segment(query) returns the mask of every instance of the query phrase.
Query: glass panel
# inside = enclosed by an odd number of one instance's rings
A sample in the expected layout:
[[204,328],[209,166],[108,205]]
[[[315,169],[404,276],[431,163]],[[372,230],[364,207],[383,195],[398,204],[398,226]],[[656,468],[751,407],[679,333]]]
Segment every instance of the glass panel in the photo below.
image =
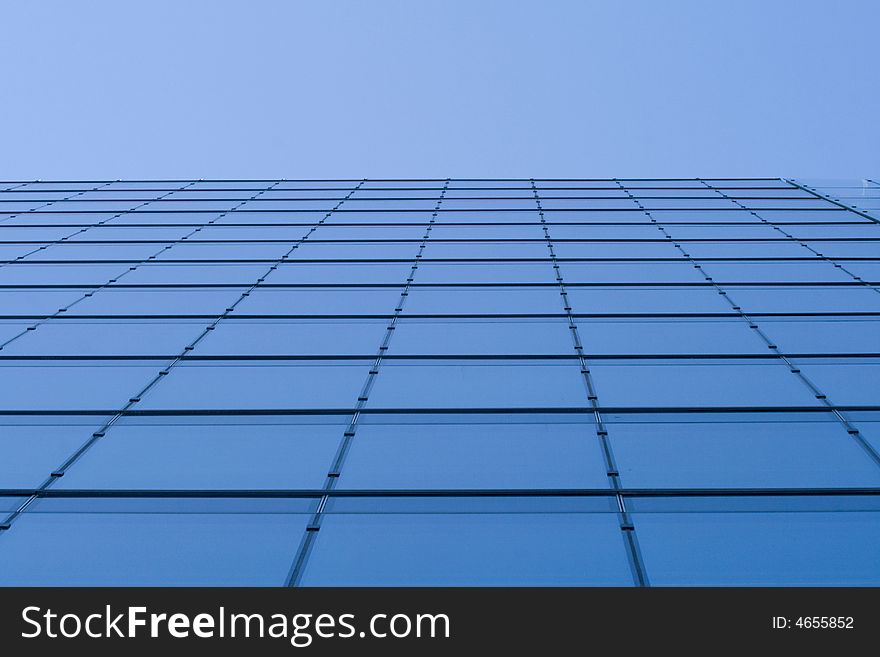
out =
[[745,586],[880,585],[876,546],[880,536],[880,512],[794,513],[679,513],[633,514],[650,582],[655,585]]
[[137,289],[109,287],[96,292],[94,296],[84,300],[69,311],[69,315],[136,315],[201,314],[208,315],[221,314],[239,298],[244,290],[228,289]]
[[344,429],[345,418],[335,418],[336,424],[295,423],[287,418],[270,418],[264,420],[214,421],[203,418],[184,423],[170,419],[158,419],[148,424],[142,420],[136,424],[130,420],[116,425],[70,468],[57,486],[69,489],[216,489],[318,489],[323,486]]
[[[701,263],[703,270],[717,281],[722,282],[756,282],[760,283],[777,282],[852,282],[852,277],[829,263],[820,261],[815,263],[793,262],[782,263],[766,262],[756,263],[752,262],[728,263],[713,262],[709,263]],[[806,248],[802,252],[806,254]]]
[[43,316],[55,314],[60,308],[65,308],[81,298],[87,290],[66,289],[60,290],[48,290],[44,289],[32,290],[13,290],[5,289],[0,291],[0,313],[9,316]]
[[802,360],[798,364],[805,376],[824,394],[836,404],[847,405],[878,405],[878,400],[876,382],[880,381],[880,359],[822,360]]
[[418,288],[410,290],[404,309],[405,314],[532,314],[563,313],[563,306],[558,286],[542,288],[446,288],[434,289]]
[[331,264],[301,264],[290,262],[279,267],[267,281],[273,284],[386,284],[392,283],[402,285],[412,272],[412,263],[398,263],[350,264],[335,263]]
[[223,320],[197,347],[196,355],[374,355],[386,334],[387,320],[361,321],[319,320],[249,320],[239,321]]
[[322,288],[300,289],[258,289],[236,307],[236,314],[281,315],[387,315],[392,313],[400,301],[402,288],[391,287],[389,288]]
[[817,404],[817,400],[805,385],[781,363],[722,361],[702,362],[696,361],[663,363],[659,361],[641,364],[628,362],[601,361],[591,365],[590,369],[593,375],[599,400],[604,406],[665,407],[711,406],[734,407],[812,406]]
[[199,586],[283,585],[295,553],[295,549],[309,517],[307,501],[291,500],[284,511],[254,513],[217,511],[210,513],[178,512],[139,512],[136,503],[130,504],[131,512],[52,512],[50,503],[20,517],[0,542],[0,585],[39,586],[63,584],[70,586]]
[[[85,286],[96,285],[105,285],[107,281],[120,275],[125,271],[122,265],[116,264],[99,265],[83,264],[72,265],[60,264],[49,265],[39,264],[20,265],[0,267],[0,284],[7,285],[81,285]],[[132,281],[129,277],[125,281]]]
[[456,407],[469,408],[510,407],[570,407],[583,406],[587,403],[585,386],[578,366],[570,364],[474,364],[469,362],[460,364],[436,364],[432,362],[403,364],[397,361],[387,361],[383,365],[371,395],[371,406],[382,408],[437,408]]
[[658,262],[646,267],[644,263],[571,263],[565,262],[560,265],[560,270],[566,284],[607,282],[616,283],[666,283],[670,282],[693,283],[699,283],[704,281],[705,277],[688,262]]
[[257,408],[261,409],[352,408],[366,379],[369,366],[361,363],[320,364],[310,361],[305,363],[248,365],[232,364],[180,364],[161,383],[149,391],[139,407],[150,409],[238,409]]
[[880,296],[874,290],[851,287],[768,287],[764,288],[750,287],[727,287],[731,300],[735,302],[747,312],[775,313],[784,312],[798,313],[807,312],[847,312],[880,311]]
[[451,263],[447,264],[433,263],[421,263],[417,270],[415,278],[417,284],[434,283],[540,283],[556,284],[555,271],[548,261],[543,263],[495,263],[491,264]]
[[33,355],[100,356],[104,355],[133,356],[164,355],[173,356],[178,354],[204,330],[205,323],[139,321],[135,322],[105,321],[74,321],[43,323],[3,348],[3,355]]
[[865,353],[880,353],[880,320],[868,318],[808,319],[787,319],[762,318],[760,324],[762,331],[777,344],[784,353],[844,353],[848,352]]
[[732,487],[749,488],[870,487],[880,485],[880,469],[847,433],[842,424],[833,418],[817,421],[812,414],[798,421],[768,421],[758,416],[744,421],[717,421],[714,417],[694,416],[687,422],[665,422],[641,421],[635,416],[631,422],[607,424],[609,435],[624,488],[707,488]]
[[408,424],[359,426],[342,471],[340,487],[355,489],[445,489],[604,488],[608,485],[605,466],[593,423],[586,421],[581,423],[549,424],[542,423],[468,424]]
[[675,321],[667,320],[651,321],[641,320],[618,321],[578,319],[577,324],[582,344],[587,354],[702,354],[747,353],[764,355],[768,353],[767,346],[742,319],[719,321],[703,320]]
[[37,488],[98,429],[107,418],[97,416],[82,418],[59,418],[41,419],[32,417],[16,418],[5,417],[0,425],[0,488]]
[[711,313],[731,313],[731,307],[717,291],[707,286],[700,288],[568,288],[568,297],[574,312],[582,314],[598,314],[621,313],[628,314],[651,313],[676,314]]
[[0,409],[31,410],[112,410],[121,408],[131,396],[143,388],[157,373],[162,366],[156,364],[138,365],[112,363],[97,365],[67,364],[47,365],[45,360],[30,364],[25,361],[14,361],[14,365],[0,364]]
[[484,355],[495,354],[520,355],[559,354],[574,355],[574,343],[568,325],[561,321],[551,322],[461,321],[431,321],[404,320],[398,323],[388,351],[388,355],[468,355]]
[[628,586],[632,581],[623,542],[615,517],[611,514],[531,513],[493,514],[347,514],[329,515],[322,526],[303,577],[305,586],[415,586],[606,585]]

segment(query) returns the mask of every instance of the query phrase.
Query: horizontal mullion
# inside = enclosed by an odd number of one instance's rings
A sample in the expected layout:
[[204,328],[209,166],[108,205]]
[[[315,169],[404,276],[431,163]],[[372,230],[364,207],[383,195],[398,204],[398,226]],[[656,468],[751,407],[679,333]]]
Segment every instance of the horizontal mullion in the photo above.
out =
[[[681,262],[690,263],[692,259],[684,256],[670,257],[560,257],[554,258],[506,257],[490,258],[435,258],[425,257],[420,259],[420,263],[462,263],[491,265],[497,263],[592,263]],[[879,257],[861,256],[837,256],[831,257],[811,256],[789,257],[749,257],[701,257],[697,259],[702,262],[727,262],[740,263],[763,262],[820,262],[829,260],[838,261],[869,262],[880,261]],[[304,264],[375,264],[412,263],[412,258],[352,258],[348,259],[330,258],[323,259],[311,258],[297,258],[283,262],[281,266]],[[141,264],[143,260],[24,260],[7,262],[3,265],[23,266],[119,264]],[[165,259],[153,261],[147,266],[178,264],[198,266],[205,264],[223,264],[274,263],[274,259]]]
[[[418,201],[427,201],[436,202],[436,195],[416,196],[361,197],[345,199],[345,193],[338,196],[287,197],[251,198],[253,193],[235,197],[185,199],[181,198],[157,198],[153,195],[142,198],[112,198],[113,194],[124,190],[96,190],[97,195],[108,195],[108,199],[90,198],[80,198],[64,199],[53,198],[17,200],[9,198],[9,202],[24,203],[54,202],[62,200],[66,203],[112,202],[116,201],[162,203],[234,202],[247,201],[255,203],[276,202],[287,202],[296,203],[322,201],[330,202],[343,200],[372,203]],[[521,196],[447,196],[444,200],[483,201],[523,201],[523,206],[534,201],[534,194]],[[806,194],[799,196],[735,196],[736,200],[803,200],[811,203],[828,202],[825,198]],[[637,195],[638,200],[720,200],[724,197],[703,195],[697,196],[684,194],[677,196],[665,196]],[[631,200],[626,196],[557,196],[541,196],[541,200],[553,201],[558,200]],[[215,192],[219,190],[187,189],[189,190],[172,190],[176,193],[194,193]],[[28,193],[26,188],[3,193]],[[523,188],[523,192],[532,192],[527,188]],[[62,190],[50,190],[57,193]],[[244,192],[253,190],[235,190]],[[148,190],[130,190],[134,191],[150,191]],[[90,193],[95,190],[84,190]],[[352,190],[339,189],[348,192]]]
[[613,497],[620,495],[631,497],[764,497],[783,496],[816,497],[879,496],[880,487],[820,488],[781,487],[777,488],[676,488],[582,488],[470,489],[301,489],[72,489],[48,488],[0,489],[0,497],[34,497],[52,499],[93,498],[320,498],[325,496],[333,498],[386,497],[435,498],[454,497]]
[[[166,319],[173,320],[203,319],[212,320],[223,318],[224,322],[239,320],[284,319],[389,319],[396,317],[407,319],[497,319],[590,318],[742,318],[740,312],[722,312],[664,313],[659,312],[645,313],[480,313],[408,313],[404,312],[400,315],[386,313],[376,314],[228,314],[221,313],[207,314],[78,314],[0,315],[0,320],[35,320],[50,319],[54,321]],[[871,317],[880,316],[880,311],[817,311],[813,312],[748,312],[749,317]]]
[[[662,222],[636,221],[564,221],[497,222],[478,221],[456,222],[452,224],[438,224],[444,228],[493,227],[561,227],[579,227],[614,226],[624,227],[641,226],[655,226],[660,223],[665,226],[727,226],[731,227],[760,226],[769,224],[793,226],[834,226],[871,225],[871,222],[858,220],[846,221],[782,221],[776,220],[772,222],[754,221],[687,221],[665,220]],[[103,222],[99,223],[32,223],[12,224],[4,223],[0,228],[1,233],[3,228],[14,229],[75,228],[140,229],[153,229],[207,227],[204,222],[186,223],[177,222],[159,223],[133,223],[115,224]],[[307,222],[230,222],[219,224],[211,224],[210,229],[245,228],[301,228],[310,227],[315,224]],[[341,227],[356,228],[376,227],[387,228],[412,227],[424,227],[431,224],[431,221],[407,222],[371,221],[373,222],[334,222],[323,225],[337,229]],[[25,216],[35,213],[18,213],[0,212],[0,217],[8,214],[7,218]],[[60,211],[47,214],[81,214],[75,211]],[[181,211],[181,215],[190,211]]]
[[[558,288],[559,282],[462,282],[402,283],[356,282],[332,283],[258,283],[243,281],[238,283],[217,283],[111,284],[0,284],[0,289],[189,289],[193,290],[208,289],[244,288],[263,289],[311,289],[418,288],[428,289],[437,288]],[[713,281],[712,282],[640,281],[615,282],[611,281],[585,282],[565,281],[566,287],[625,287],[697,288],[722,286],[741,287],[849,287],[878,286],[880,282],[868,281],[731,281]]]
[[699,414],[703,415],[737,413],[816,413],[827,414],[834,411],[847,412],[880,412],[880,405],[835,405],[831,403],[811,406],[675,406],[664,407],[634,406],[613,406],[589,405],[573,407],[414,407],[401,408],[358,407],[297,408],[229,408],[217,409],[205,408],[183,409],[179,408],[159,409],[0,409],[0,416],[56,417],[61,416],[179,417],[250,416],[350,416],[356,411],[362,415],[549,415],[556,414],[594,416],[596,411],[608,414]]
[[[589,353],[585,351],[581,354],[569,353],[547,354],[464,354],[431,353],[423,354],[383,354],[383,361],[461,361],[578,361],[582,358],[589,360],[773,360],[780,358],[778,353],[621,353]],[[376,354],[195,354],[188,352],[184,354],[104,354],[100,355],[78,354],[0,355],[0,362],[5,361],[164,361],[168,360],[191,361],[269,362],[274,361],[375,361]],[[880,358],[880,352],[813,352],[801,353],[785,352],[786,358],[807,359],[851,359]]]
[[[543,213],[551,215],[556,212],[670,212],[690,212],[763,211],[798,212],[803,210],[829,212],[857,211],[832,205],[829,200],[830,207],[805,208],[801,207],[752,207],[744,208],[735,206],[727,207],[649,207],[639,208],[597,207],[543,208]],[[479,208],[451,208],[447,207],[436,210],[429,208],[386,208],[378,210],[397,213],[429,213],[436,212],[440,215],[447,213],[520,212],[537,213],[537,207],[509,208]],[[208,213],[234,215],[238,213],[306,212],[311,213],[330,212],[330,209],[312,208],[245,208],[240,210],[193,208],[184,211],[192,213]],[[178,213],[182,211],[173,209],[130,209],[123,212],[129,216],[156,214]],[[377,209],[341,207],[332,211],[334,215],[349,213],[353,214],[378,211]],[[64,212],[49,208],[45,210],[24,211],[27,215],[46,214],[56,214]],[[78,213],[107,213],[112,210],[83,209],[66,211]],[[80,202],[104,202],[91,199],[81,199]],[[125,202],[137,203],[140,201],[126,199]],[[197,203],[194,201],[182,201],[182,203]],[[4,214],[20,214],[7,212]],[[624,196],[619,200],[626,200]]]
[[[300,240],[297,238],[264,238],[234,239],[129,239],[47,240],[0,240],[0,246],[9,246],[47,244],[86,244],[90,246],[132,244],[289,244]],[[515,237],[446,237],[432,239],[431,244],[546,244],[546,238]],[[420,244],[424,239],[417,237],[378,237],[374,238],[347,239],[343,238],[331,239],[312,238],[308,240],[308,244]],[[862,221],[836,222],[822,224],[815,222],[804,222],[798,225],[817,226],[857,226],[868,225]],[[552,243],[568,243],[591,242],[596,239],[576,237],[563,237],[558,239],[554,238]],[[627,238],[617,240],[610,238],[601,238],[602,242],[636,241],[662,242],[668,239],[650,238],[641,239]],[[7,228],[21,228],[28,230],[44,228],[44,226],[7,226]],[[615,226],[654,226],[654,224],[622,223]],[[764,226],[762,223],[737,223],[728,225],[739,226]],[[715,227],[721,224],[702,222],[691,226]],[[796,241],[803,238],[786,238],[778,241]],[[556,224],[560,226],[584,226],[584,224]],[[119,228],[103,224],[99,228]],[[538,226],[542,224],[515,224],[519,226],[531,225]],[[590,224],[594,226],[607,226],[611,224]],[[678,240],[685,242],[694,240],[694,238]],[[79,226],[66,226],[66,228],[79,228]],[[726,241],[715,238],[710,241]],[[151,228],[165,228],[155,225]],[[428,223],[415,226],[428,226]],[[0,226],[0,237],[3,234]]]

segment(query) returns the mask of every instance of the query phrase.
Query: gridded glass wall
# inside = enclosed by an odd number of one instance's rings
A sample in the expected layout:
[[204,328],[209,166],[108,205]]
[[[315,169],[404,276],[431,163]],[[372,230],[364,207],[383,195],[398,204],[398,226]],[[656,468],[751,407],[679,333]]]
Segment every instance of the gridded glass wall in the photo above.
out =
[[0,583],[35,585],[879,585],[880,574],[880,185],[873,181],[797,181],[781,179],[534,180],[0,182]]

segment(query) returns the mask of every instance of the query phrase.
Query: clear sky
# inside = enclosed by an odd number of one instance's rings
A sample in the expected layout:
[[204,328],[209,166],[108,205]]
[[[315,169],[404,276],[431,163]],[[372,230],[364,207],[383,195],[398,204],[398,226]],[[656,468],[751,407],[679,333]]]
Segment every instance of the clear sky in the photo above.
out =
[[875,176],[880,172],[880,59],[877,48],[880,5],[876,0],[596,1],[383,0],[369,1],[191,0],[5,2],[0,25],[2,68],[0,179],[243,177],[247,178],[410,177]]

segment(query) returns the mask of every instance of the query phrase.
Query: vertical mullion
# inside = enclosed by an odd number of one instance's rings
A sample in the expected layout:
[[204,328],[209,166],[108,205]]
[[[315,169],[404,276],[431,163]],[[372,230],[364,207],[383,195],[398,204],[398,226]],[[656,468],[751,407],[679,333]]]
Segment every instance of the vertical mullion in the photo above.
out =
[[395,307],[362,388],[329,470],[323,487],[324,493],[304,532],[289,570],[285,583],[286,587],[296,587],[300,585],[309,557],[313,549],[317,534],[321,528],[330,494],[336,487],[345,461],[356,435],[361,414],[368,402],[370,393],[377,377],[385,354],[392,338],[423,254],[431,235],[431,231],[437,220],[439,211],[451,180],[446,179],[414,258],[412,260],[410,272],[405,282],[399,299]]
[[650,585],[639,545],[634,523],[627,507],[620,480],[619,472],[602,413],[590,368],[579,334],[574,314],[555,252],[548,225],[545,218],[540,197],[533,178],[530,182],[548,249],[555,273],[575,352],[578,358],[581,372],[596,425],[596,434],[603,457],[609,486],[614,493],[618,508],[618,523],[625,544],[635,586],[646,587]]

